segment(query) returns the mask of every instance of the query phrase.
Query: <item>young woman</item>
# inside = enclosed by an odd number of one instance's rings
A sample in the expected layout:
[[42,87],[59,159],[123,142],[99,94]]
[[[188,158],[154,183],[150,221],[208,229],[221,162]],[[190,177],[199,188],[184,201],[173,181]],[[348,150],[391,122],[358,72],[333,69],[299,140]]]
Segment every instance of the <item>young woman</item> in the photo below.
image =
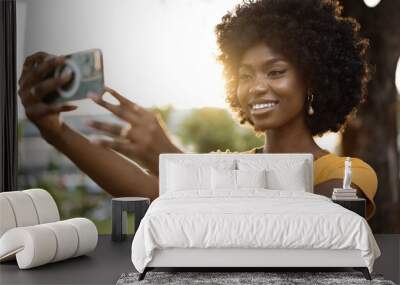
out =
[[[227,100],[240,119],[240,123],[253,125],[255,131],[265,133],[266,140],[264,146],[249,151],[249,153],[312,153],[314,157],[314,193],[331,197],[333,187],[341,187],[344,170],[344,157],[339,157],[321,148],[315,143],[313,136],[319,136],[328,131],[342,131],[346,123],[366,97],[366,85],[369,78],[369,66],[366,56],[368,42],[359,36],[359,26],[355,20],[341,17],[341,8],[336,0],[263,0],[239,4],[233,12],[225,15],[215,29],[220,50],[219,61],[223,64],[226,81]],[[154,199],[158,196],[158,157],[160,153],[182,152],[171,141],[163,124],[155,115],[127,99],[108,86],[105,90],[118,99],[119,105],[110,104],[102,99],[102,94],[91,94],[93,100],[130,124],[127,129],[115,124],[93,121],[91,126],[112,136],[113,140],[92,142],[60,120],[59,113],[77,108],[68,104],[47,106],[40,101],[42,97],[69,80],[69,76],[56,79],[44,79],[56,66],[63,63],[63,57],[52,57],[40,51],[26,59],[20,81],[19,93],[28,118],[37,125],[43,137],[51,144],[66,155],[83,171],[113,196],[145,196]],[[371,219],[375,210],[374,198],[377,188],[377,178],[374,170],[360,159],[352,158],[352,186],[358,190],[358,196],[367,198],[367,216]],[[147,171],[143,170],[137,163],[145,167]]]

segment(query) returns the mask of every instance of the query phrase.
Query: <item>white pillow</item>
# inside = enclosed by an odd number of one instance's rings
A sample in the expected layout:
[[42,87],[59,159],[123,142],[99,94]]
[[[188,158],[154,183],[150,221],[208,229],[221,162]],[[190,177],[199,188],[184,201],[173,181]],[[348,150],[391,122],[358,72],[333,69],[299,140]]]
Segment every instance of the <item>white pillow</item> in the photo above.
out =
[[243,188],[267,188],[267,179],[265,170],[239,170],[219,169],[211,168],[211,186],[212,190],[237,190]]
[[183,191],[188,190],[207,191],[211,191],[211,168],[231,170],[235,169],[236,164],[236,160],[226,160],[222,159],[214,160],[207,160],[185,159],[181,159],[183,160],[169,161],[166,166],[166,187],[167,191]]
[[237,186],[237,188],[267,188],[267,173],[265,169],[261,169],[263,170],[236,170]]
[[267,175],[268,184],[268,188],[276,190],[301,191],[306,192],[306,187],[308,182],[306,178],[305,166],[305,162],[296,164],[291,168],[282,170],[277,168],[268,170]]
[[210,176],[211,167],[201,166],[190,166],[190,167],[180,164],[174,163],[170,163],[168,167],[167,187],[168,191],[177,191],[194,190],[211,189]]
[[305,161],[281,160],[270,161],[256,160],[246,161],[248,160],[238,160],[238,168],[241,170],[247,170],[266,169],[267,177],[267,189],[279,190],[306,191],[309,183],[306,174],[306,169],[307,165]]
[[226,169],[217,169],[213,167],[211,170],[211,189],[214,190],[224,189],[229,190],[236,190],[236,170]]

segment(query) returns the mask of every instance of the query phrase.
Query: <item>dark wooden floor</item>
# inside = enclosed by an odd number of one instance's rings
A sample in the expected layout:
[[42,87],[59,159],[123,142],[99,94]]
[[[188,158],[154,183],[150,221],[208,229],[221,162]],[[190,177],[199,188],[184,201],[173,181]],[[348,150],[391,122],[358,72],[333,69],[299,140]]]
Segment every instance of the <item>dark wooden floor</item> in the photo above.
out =
[[[125,272],[133,272],[134,268],[131,262],[130,254],[131,242],[132,238],[120,243],[113,243],[110,236],[100,236],[98,245],[95,251],[86,256],[84,256],[27,270],[19,270],[15,262],[4,263],[0,265],[0,285],[17,284],[115,284],[121,274]],[[382,256],[376,260],[374,268],[374,273],[382,273],[386,279],[399,283],[400,279],[400,235],[375,235],[376,239],[382,252]],[[335,270],[331,268],[329,271]]]

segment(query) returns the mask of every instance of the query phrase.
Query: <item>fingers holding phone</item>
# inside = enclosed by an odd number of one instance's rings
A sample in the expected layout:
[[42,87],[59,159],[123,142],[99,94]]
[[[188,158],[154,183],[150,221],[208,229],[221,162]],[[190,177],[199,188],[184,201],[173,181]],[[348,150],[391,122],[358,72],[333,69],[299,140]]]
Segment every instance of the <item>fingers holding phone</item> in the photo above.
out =
[[59,103],[86,99],[89,92],[94,92],[100,94],[104,92],[104,82],[103,59],[102,53],[100,49],[91,49],[82,51],[64,56],[63,64],[56,67],[53,74],[49,76],[56,78],[60,78],[71,75],[68,81],[56,86],[56,90],[47,94],[42,100],[46,103],[50,104],[55,102]]
[[49,93],[54,92],[59,88],[71,81],[72,75],[71,71],[66,71],[58,76],[59,77],[53,77],[46,79],[34,86],[30,89],[30,92],[32,96],[30,98],[33,100],[39,101],[43,101],[43,97],[44,99]]
[[42,102],[42,98],[47,94],[54,91],[59,86],[70,80],[69,76],[64,76],[61,78],[48,78],[47,76],[53,73],[55,69],[63,64],[64,58],[53,55],[43,52],[38,52],[26,58],[23,67],[22,73],[18,82],[19,86],[18,94],[25,109],[25,112],[29,120],[30,120],[42,131],[47,131],[56,132],[60,129],[61,123],[58,113],[75,110],[78,107],[70,104],[62,104],[48,105]]
[[31,86],[41,81],[47,77],[50,73],[54,72],[55,68],[59,65],[63,64],[63,57],[59,57],[47,54],[42,52],[35,53],[31,56],[26,58],[23,68],[22,76],[19,82],[21,88],[25,88],[27,86]]
[[19,94],[27,116],[32,122],[36,124],[41,131],[50,132],[54,134],[60,131],[62,123],[59,117],[59,113],[75,110],[78,107],[69,102],[87,98],[87,93],[91,91],[100,93],[104,92],[104,82],[102,53],[100,49],[90,49],[62,56],[57,56],[43,52],[38,52],[27,57],[24,63],[21,77],[18,82],[19,84]]
[[[53,87],[57,82],[56,78],[47,79],[46,76],[54,71],[57,66],[61,66],[64,60],[63,57],[58,57],[54,56],[41,52],[40,52],[26,58],[21,76],[19,80],[19,88],[21,92],[20,96],[23,103],[33,101],[40,101],[40,94],[46,94],[50,92],[55,90],[55,86]],[[45,84],[43,87],[43,82]],[[47,87],[49,88],[42,88]]]

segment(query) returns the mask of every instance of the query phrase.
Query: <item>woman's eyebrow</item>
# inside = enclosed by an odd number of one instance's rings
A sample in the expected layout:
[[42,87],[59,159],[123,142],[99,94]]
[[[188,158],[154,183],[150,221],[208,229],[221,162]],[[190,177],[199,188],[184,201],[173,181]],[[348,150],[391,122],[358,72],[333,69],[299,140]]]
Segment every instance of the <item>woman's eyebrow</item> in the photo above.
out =
[[[264,66],[268,66],[273,64],[277,62],[284,61],[285,63],[285,60],[283,58],[279,57],[275,57],[273,58],[267,59],[260,63],[260,65],[264,67]],[[251,69],[252,71],[254,65],[245,63],[240,63],[239,68],[239,69],[244,68]]]

